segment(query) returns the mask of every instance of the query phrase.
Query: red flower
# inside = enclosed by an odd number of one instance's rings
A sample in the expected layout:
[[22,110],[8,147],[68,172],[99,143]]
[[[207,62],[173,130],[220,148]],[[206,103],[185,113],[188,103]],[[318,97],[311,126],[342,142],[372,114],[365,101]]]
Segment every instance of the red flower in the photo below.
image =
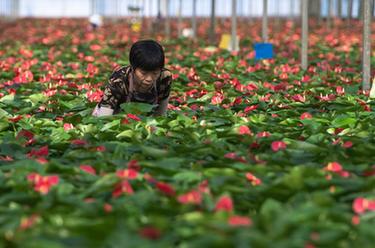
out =
[[114,191],[112,192],[112,196],[116,198],[120,196],[122,193],[126,193],[127,194],[132,195],[134,192],[131,185],[130,184],[127,180],[123,180],[122,182],[118,183],[115,187]]
[[306,119],[311,119],[312,117],[313,116],[309,113],[307,112],[303,112],[305,113],[301,114],[300,118],[301,120]]
[[260,131],[257,135],[256,134],[257,138],[269,137],[271,134],[269,132],[265,131],[261,132]]
[[48,146],[44,146],[36,150],[34,149],[30,150],[32,151],[27,154],[27,155],[29,158],[34,157],[43,157],[48,156],[49,152]]
[[199,192],[204,193],[208,193],[209,195],[210,191],[208,180],[205,180],[201,182],[198,187]]
[[201,204],[202,200],[202,197],[201,192],[200,192],[196,190],[193,190],[191,191],[179,196],[178,199],[179,202],[183,204],[194,204],[198,205]]
[[16,139],[25,138],[27,140],[25,144],[23,145],[29,145],[35,142],[34,135],[33,133],[27,130],[22,130],[17,134]]
[[238,156],[236,153],[232,152],[225,154],[224,157],[230,159],[238,161],[244,163],[246,163],[246,159],[243,157]]
[[363,176],[367,177],[370,176],[374,176],[375,174],[375,165],[373,165],[372,168],[369,169],[363,172]]
[[243,125],[239,127],[238,132],[240,135],[252,135],[252,133],[248,126]]
[[43,157],[39,157],[35,159],[38,163],[43,164],[49,163],[48,162],[48,160]]
[[73,141],[72,139],[71,144],[75,145],[80,146],[86,145],[87,143],[85,140],[77,139],[74,140]]
[[128,119],[125,117],[126,118],[122,119],[121,124],[122,124],[126,125],[130,123]]
[[99,45],[97,44],[93,44],[91,45],[90,46],[90,50],[94,51],[98,51],[102,49],[103,48]]
[[136,121],[141,121],[141,119],[137,116],[129,113],[128,115],[127,113],[127,117]]
[[335,136],[336,135],[340,133],[345,129],[343,128],[336,128],[334,131]]
[[47,176],[41,176],[40,174],[36,173],[31,173],[27,176],[27,180],[33,184],[34,186],[34,190],[44,195],[48,193],[51,187],[58,184],[59,180],[59,178],[57,175]]
[[160,191],[168,196],[173,196],[175,195],[175,191],[173,187],[170,185],[166,183],[162,182],[158,182],[157,181],[156,186]]
[[248,113],[249,112],[257,109],[258,107],[258,105],[251,105],[253,106],[249,106],[244,109],[244,113]]
[[351,174],[347,171],[343,170],[342,165],[337,162],[330,162],[323,170],[332,172],[337,174],[341,176],[342,177],[349,177],[350,175]]
[[65,131],[67,131],[74,128],[73,124],[69,123],[64,123],[63,127]]
[[159,239],[161,235],[161,231],[159,229],[152,227],[143,227],[139,232],[139,234],[143,237],[151,240],[155,240]]
[[369,204],[368,200],[362,197],[359,197],[355,199],[352,206],[353,210],[356,214],[360,214],[364,213],[367,209]]
[[19,228],[22,230],[28,229],[32,227],[39,218],[39,215],[35,214],[31,215],[30,217],[22,218],[20,224]]
[[277,152],[277,151],[286,149],[286,143],[282,141],[274,141],[273,143],[272,141],[271,147],[273,151]]
[[215,209],[215,211],[224,211],[229,212],[233,211],[233,204],[232,199],[228,196],[223,196],[221,197],[220,197],[216,204]]
[[212,104],[216,105],[222,103],[222,102],[224,98],[223,94],[217,92],[212,98],[211,101]]
[[136,171],[140,171],[141,168],[137,160],[130,160],[127,165],[129,169],[132,169]]
[[246,174],[247,181],[248,179],[254,186],[259,185],[262,183],[261,179],[258,178],[253,175],[253,174],[249,172],[247,173]]
[[302,94],[297,94],[295,95],[294,95],[290,98],[293,100],[297,102],[302,102],[302,103],[306,101],[306,97],[301,95]]
[[324,170],[334,172],[338,172],[342,171],[342,167],[341,164],[340,164],[337,162],[330,162],[324,169]]
[[360,223],[360,217],[358,215],[354,215],[352,218],[352,224],[355,225],[359,225]]
[[95,170],[92,166],[88,165],[80,165],[80,166],[79,168],[87,173],[88,173],[92,175],[96,175],[96,171]]
[[345,148],[350,148],[354,145],[353,144],[351,141],[348,141],[344,142],[345,143],[341,146]]
[[103,93],[101,90],[97,89],[97,90],[93,92],[92,90],[88,91],[86,94],[86,96],[90,102],[99,102],[101,100]]
[[136,170],[132,169],[122,169],[124,170],[120,170],[116,172],[116,174],[119,178],[128,179],[133,179],[137,178],[138,172]]
[[103,207],[104,211],[107,213],[112,212],[113,207],[111,207],[113,206],[107,203],[105,203]]
[[100,152],[104,152],[106,150],[105,146],[98,146],[97,148],[96,146],[96,151]]
[[99,71],[98,67],[95,66],[91,63],[90,62],[87,66],[86,70],[90,75],[91,76],[92,76],[98,73]]
[[336,93],[339,95],[344,95],[345,93],[345,89],[341,86],[337,86],[336,89]]
[[21,115],[19,115],[13,118],[8,118],[9,121],[15,123],[16,123],[24,117]]
[[249,217],[243,216],[238,216],[237,215],[229,217],[228,222],[229,225],[234,226],[250,226],[252,223],[251,219]]
[[9,161],[7,162],[12,161],[13,161],[13,158],[9,156],[0,156],[0,161]]

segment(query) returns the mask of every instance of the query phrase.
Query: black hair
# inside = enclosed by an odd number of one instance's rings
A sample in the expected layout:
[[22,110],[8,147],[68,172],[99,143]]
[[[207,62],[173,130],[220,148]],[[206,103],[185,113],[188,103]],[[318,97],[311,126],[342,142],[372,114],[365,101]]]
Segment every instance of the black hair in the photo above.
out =
[[133,69],[139,68],[146,71],[152,71],[158,69],[162,69],[164,66],[164,62],[165,58],[163,49],[161,45],[157,42],[153,40],[141,40],[134,43],[130,49],[129,58],[130,63]]

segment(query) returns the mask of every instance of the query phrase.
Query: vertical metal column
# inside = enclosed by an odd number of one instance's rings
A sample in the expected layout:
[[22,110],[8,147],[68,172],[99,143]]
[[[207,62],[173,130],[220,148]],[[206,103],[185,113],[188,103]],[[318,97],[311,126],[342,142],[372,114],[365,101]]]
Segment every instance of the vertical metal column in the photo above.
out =
[[170,25],[169,6],[169,0],[165,0],[165,5],[164,3],[165,11],[165,34],[167,39],[171,38],[170,37],[171,30]]
[[276,28],[276,32],[279,33],[280,29],[281,22],[280,17],[280,0],[278,2],[277,0],[275,4],[276,10],[275,16],[274,19],[275,17]]
[[179,0],[178,15],[178,37],[181,37],[182,35],[182,0]]
[[210,29],[210,43],[213,44],[215,43],[215,34],[216,22],[215,18],[216,10],[216,0],[211,0],[211,12]]
[[193,35],[193,39],[196,39],[197,35],[197,27],[196,12],[196,0],[193,0],[193,8],[192,13],[193,11],[192,18],[192,23]]
[[301,66],[303,70],[306,70],[308,66],[308,20],[308,0],[302,0],[301,5],[302,25],[302,35],[301,40],[302,38],[301,47]]
[[11,6],[12,6],[11,9],[11,16],[13,20],[13,18],[15,19],[19,17],[19,0],[13,0]]
[[291,10],[290,16],[293,21],[295,16],[294,10],[295,8],[295,0],[290,0],[290,12]]
[[358,15],[358,19],[361,19],[359,20],[363,19],[364,9],[364,0],[358,0],[359,2]]
[[337,8],[338,12],[337,10],[337,15],[339,19],[342,19],[342,0],[337,0]]
[[231,51],[236,51],[237,37],[237,0],[232,0],[232,12],[231,29]]
[[157,11],[158,9],[157,15],[160,19],[161,15],[161,0],[158,0],[157,5]]
[[362,90],[366,90],[370,89],[371,73],[371,20],[372,16],[371,11],[371,5],[370,0],[363,0],[363,58],[362,56],[363,75]]
[[268,40],[268,21],[267,17],[268,7],[268,2],[267,0],[263,0],[263,10],[262,27],[262,36],[263,42],[267,42]]
[[249,20],[249,24],[252,24],[253,20],[252,15],[252,0],[248,0],[249,4],[248,2],[249,6],[249,10],[248,8],[249,11],[248,16]]
[[327,23],[327,27],[326,27],[329,32],[332,28],[332,24],[333,10],[333,0],[328,0],[328,7],[327,20],[326,25]]
[[348,6],[347,12],[348,10],[347,16],[347,20],[346,18],[347,23],[346,23],[348,28],[350,27],[350,23],[352,18],[353,4],[353,0],[348,0],[348,3],[347,8]]

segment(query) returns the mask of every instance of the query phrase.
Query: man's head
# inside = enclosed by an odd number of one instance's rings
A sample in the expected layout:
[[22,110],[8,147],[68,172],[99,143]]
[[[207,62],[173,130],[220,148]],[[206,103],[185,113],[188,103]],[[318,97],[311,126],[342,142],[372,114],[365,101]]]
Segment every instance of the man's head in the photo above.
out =
[[146,88],[152,85],[159,77],[162,70],[164,66],[164,60],[165,60],[163,48],[160,44],[153,40],[141,40],[133,44],[130,50],[129,56],[129,60],[134,72],[135,80]]

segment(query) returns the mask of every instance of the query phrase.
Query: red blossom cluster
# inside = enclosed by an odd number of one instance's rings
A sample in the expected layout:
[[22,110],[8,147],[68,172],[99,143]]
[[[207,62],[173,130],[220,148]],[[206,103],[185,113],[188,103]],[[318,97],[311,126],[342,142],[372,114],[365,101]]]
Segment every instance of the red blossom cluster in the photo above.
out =
[[35,191],[40,193],[43,195],[47,194],[50,190],[51,187],[58,184],[59,182],[59,176],[55,175],[47,176],[43,176],[37,173],[29,173],[31,174],[27,175],[27,179],[31,184],[32,182]]

